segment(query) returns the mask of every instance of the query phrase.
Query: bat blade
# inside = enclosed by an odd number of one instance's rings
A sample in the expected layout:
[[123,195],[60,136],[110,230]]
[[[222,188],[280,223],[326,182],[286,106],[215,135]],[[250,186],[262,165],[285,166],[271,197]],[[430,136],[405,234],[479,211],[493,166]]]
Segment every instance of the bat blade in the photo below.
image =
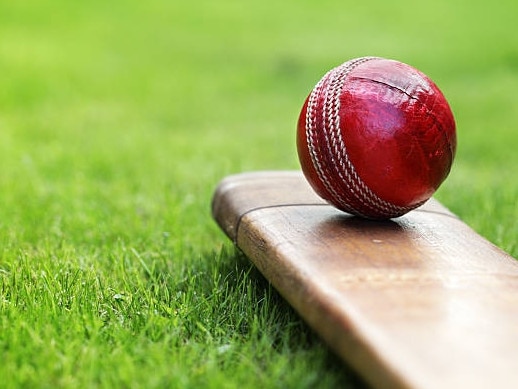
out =
[[351,216],[337,210],[316,196],[300,172],[248,172],[226,178],[218,185],[213,198],[212,211],[215,219],[222,229],[304,319],[343,360],[359,372],[369,384],[378,388],[457,388],[518,387],[518,261],[484,239],[434,199],[404,216],[388,221],[370,221]]

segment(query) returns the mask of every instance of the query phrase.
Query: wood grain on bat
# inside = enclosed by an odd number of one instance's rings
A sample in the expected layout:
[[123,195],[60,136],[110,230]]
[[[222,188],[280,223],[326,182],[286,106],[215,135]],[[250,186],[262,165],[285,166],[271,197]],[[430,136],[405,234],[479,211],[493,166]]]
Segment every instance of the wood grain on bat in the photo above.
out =
[[213,198],[213,215],[221,227],[304,319],[343,359],[357,370],[375,388],[457,388],[518,387],[518,262],[513,258],[480,236],[434,199],[421,207],[399,218],[383,222],[370,221],[350,216],[331,207],[316,196],[299,172],[258,172],[228,177],[220,183]]

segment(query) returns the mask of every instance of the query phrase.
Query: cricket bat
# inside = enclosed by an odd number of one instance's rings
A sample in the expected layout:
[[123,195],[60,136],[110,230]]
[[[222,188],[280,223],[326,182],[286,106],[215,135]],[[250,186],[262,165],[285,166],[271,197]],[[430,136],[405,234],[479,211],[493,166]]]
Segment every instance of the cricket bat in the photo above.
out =
[[228,236],[256,266],[298,313],[345,362],[352,367],[374,388],[518,388],[518,261],[479,235],[435,199],[401,217],[387,221],[371,221],[348,215],[327,204],[314,193],[300,172],[279,171],[245,173],[224,178],[214,192],[212,210],[215,220]]

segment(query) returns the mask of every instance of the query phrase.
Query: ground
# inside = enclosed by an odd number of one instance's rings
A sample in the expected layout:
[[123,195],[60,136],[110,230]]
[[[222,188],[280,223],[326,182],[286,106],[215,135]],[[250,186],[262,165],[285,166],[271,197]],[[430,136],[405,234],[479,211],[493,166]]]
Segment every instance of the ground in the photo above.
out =
[[369,2],[318,1],[252,2],[231,1],[168,2],[159,0],[66,2],[25,0],[0,4],[0,353],[3,387],[358,387],[362,384],[320,341],[217,228],[210,215],[211,196],[217,182],[226,175],[242,171],[299,169],[294,142],[297,116],[306,95],[327,70],[351,58],[372,54],[407,62],[431,76],[450,101],[458,126],[458,153],[450,176],[436,196],[482,235],[517,257],[518,184],[515,177],[518,112],[518,36],[514,30],[517,2],[439,1],[427,3],[411,1]]

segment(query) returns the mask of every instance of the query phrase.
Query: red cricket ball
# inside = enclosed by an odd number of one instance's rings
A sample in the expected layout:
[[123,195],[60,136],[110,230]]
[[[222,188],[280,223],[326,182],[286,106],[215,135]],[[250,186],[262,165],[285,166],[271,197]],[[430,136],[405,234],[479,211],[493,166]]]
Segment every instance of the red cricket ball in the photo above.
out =
[[320,196],[339,209],[352,214],[373,219],[384,219],[398,217],[421,205],[429,199],[448,175],[454,158],[456,147],[456,134],[454,117],[446,99],[436,85],[423,73],[404,63],[377,57],[364,57],[351,60],[329,71],[316,85],[305,101],[298,121],[297,142],[298,153],[302,169],[311,186]]

